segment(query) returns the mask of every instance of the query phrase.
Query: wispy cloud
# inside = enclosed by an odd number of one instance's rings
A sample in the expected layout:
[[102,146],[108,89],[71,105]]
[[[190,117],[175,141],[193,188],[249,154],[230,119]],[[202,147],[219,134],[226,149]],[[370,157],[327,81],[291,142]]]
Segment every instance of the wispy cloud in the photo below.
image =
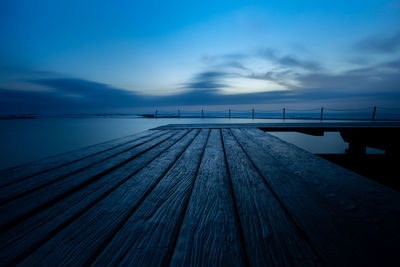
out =
[[197,74],[191,81],[184,85],[185,88],[192,89],[220,89],[225,87],[229,87],[229,85],[225,84],[224,84],[221,79],[231,75],[233,75],[228,73],[220,71],[205,71],[207,72],[202,72]]
[[[63,111],[76,112],[81,112],[97,110],[107,110],[115,108],[135,106],[139,100],[137,94],[124,90],[112,87],[105,84],[80,79],[63,77],[61,78],[48,78],[32,79],[25,81],[34,85],[45,86],[52,89],[48,91],[20,90],[16,90],[5,88],[0,88],[0,112],[4,113],[11,112],[47,112],[52,111],[56,112]],[[52,74],[54,77],[56,74]]]
[[394,59],[396,60],[389,61],[382,64],[382,66],[393,69],[400,70],[400,59]]
[[382,53],[389,54],[394,53],[400,50],[400,31],[398,31],[393,34],[389,35],[376,35],[368,37],[362,40],[357,42],[353,47],[357,50],[355,51],[368,52]]
[[301,59],[293,55],[287,54],[282,56],[281,57],[277,51],[271,48],[266,48],[268,49],[263,49],[258,52],[258,55],[277,64],[282,67],[294,68],[298,68],[311,71],[315,71],[320,70],[322,69],[321,64],[313,60],[307,59]]
[[374,70],[368,72],[346,72],[336,75],[316,72],[306,74],[283,72],[269,72],[258,76],[254,75],[252,79],[268,79],[280,82],[279,79],[285,80],[287,75],[296,78],[300,86],[287,90],[279,90],[267,92],[234,94],[221,94],[219,87],[223,86],[222,79],[233,74],[218,72],[206,72],[197,74],[194,82],[187,84],[186,90],[180,93],[163,96],[153,96],[134,93],[104,84],[75,78],[55,78],[30,80],[36,84],[51,87],[52,91],[30,91],[12,90],[4,88],[0,90],[0,113],[56,113],[60,112],[75,113],[108,112],[114,112],[118,110],[139,110],[144,107],[171,106],[209,105],[264,104],[300,104],[321,105],[327,102],[348,103],[355,105],[360,101],[371,103],[384,102],[392,105],[400,101],[400,92],[397,88],[400,84],[400,76],[395,73],[387,73]]
[[[364,60],[355,67],[336,72],[311,57],[311,53],[282,53],[272,47],[238,53],[207,56],[201,59],[204,64],[203,68],[187,80],[177,84],[181,92],[162,96],[153,96],[126,90],[108,84],[65,76],[54,73],[15,67],[0,70],[8,83],[0,83],[0,113],[25,112],[106,112],[121,109],[135,109],[143,107],[204,105],[266,104],[287,103],[304,103],[334,101],[338,103],[362,99],[369,102],[384,101],[390,106],[400,102],[400,58],[393,53],[391,59],[384,57],[380,61]],[[400,32],[379,40],[366,39],[359,42],[363,49],[385,54],[399,49]],[[265,86],[276,87],[271,90],[250,91],[247,85],[253,83],[263,86],[265,80]],[[237,86],[236,81],[243,84],[239,94],[228,91]],[[19,87],[8,86],[13,82],[17,83]],[[41,88],[49,88],[49,90],[38,90]],[[24,91],[24,85],[28,85]]]
[[294,85],[292,81],[296,80],[298,73],[294,72],[291,70],[270,70],[264,73],[257,73],[253,72],[249,75],[245,77],[252,79],[254,79],[265,80],[270,81],[283,86],[286,88],[295,89],[297,85]]

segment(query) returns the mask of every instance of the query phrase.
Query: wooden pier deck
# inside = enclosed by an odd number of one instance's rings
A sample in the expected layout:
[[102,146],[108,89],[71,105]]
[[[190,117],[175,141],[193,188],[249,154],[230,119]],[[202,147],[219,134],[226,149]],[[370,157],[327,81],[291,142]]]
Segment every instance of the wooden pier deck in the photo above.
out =
[[191,127],[175,129],[166,127],[114,140],[0,172],[0,266],[118,265],[141,266],[215,266],[399,266],[400,230],[400,193],[327,161],[255,128],[223,127]]

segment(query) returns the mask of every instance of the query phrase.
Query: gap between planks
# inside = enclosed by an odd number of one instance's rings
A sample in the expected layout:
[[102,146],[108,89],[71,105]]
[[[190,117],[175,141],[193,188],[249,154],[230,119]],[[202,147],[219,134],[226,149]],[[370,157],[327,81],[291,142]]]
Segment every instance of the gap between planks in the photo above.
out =
[[[57,227],[52,231],[50,232],[53,234],[49,236],[44,240],[42,240],[41,244],[44,244],[47,240],[51,239],[52,235],[54,235],[56,234],[66,227],[76,219],[92,207],[97,203],[103,199],[109,194],[128,180],[137,173],[144,168],[154,160],[161,154],[168,150],[169,148],[175,144],[190,132],[190,130],[182,131],[176,131],[176,133],[183,132],[181,133],[185,133],[161,151],[152,157],[153,158],[149,161],[143,166],[136,170],[114,186],[109,190],[108,190],[94,200],[85,208],[70,218],[69,218],[63,223]],[[32,248],[28,251],[32,251],[29,253],[24,253],[26,254],[30,254],[36,249]],[[63,206],[60,206],[59,209],[64,209]],[[40,244],[37,244],[36,247],[40,246]],[[21,259],[23,256],[17,258]],[[47,209],[43,210],[47,212]]]

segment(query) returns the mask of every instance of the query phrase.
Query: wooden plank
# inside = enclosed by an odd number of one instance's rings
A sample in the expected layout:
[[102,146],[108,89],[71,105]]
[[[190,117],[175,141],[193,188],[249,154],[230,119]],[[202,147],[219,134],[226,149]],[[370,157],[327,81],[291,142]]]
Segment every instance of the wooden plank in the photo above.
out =
[[289,170],[297,175],[303,182],[307,184],[328,201],[332,205],[339,207],[359,220],[361,225],[367,225],[366,231],[370,232],[378,238],[386,235],[385,242],[380,242],[378,251],[382,251],[393,252],[393,244],[400,242],[400,233],[397,229],[400,222],[400,193],[394,190],[332,163],[271,135],[266,134],[260,130],[252,130],[243,130],[248,136],[258,142],[263,148],[267,150]]
[[93,264],[94,266],[119,265],[144,266],[159,266],[167,264],[175,240],[193,187],[197,171],[199,167],[207,141],[209,130],[201,130],[203,131],[195,141],[191,144],[165,176],[140,206],[137,211],[133,214],[110,243]]
[[118,155],[105,161],[95,164],[89,168],[85,169],[66,178],[57,181],[43,188],[32,192],[12,201],[0,206],[0,214],[7,214],[7,216],[0,217],[0,226],[1,232],[24,218],[35,213],[72,193],[77,190],[100,178],[100,177],[125,164],[134,158],[167,140],[179,131],[173,131],[167,133],[148,142]]
[[[361,211],[366,210],[370,212],[378,212],[373,216],[377,218],[383,216],[387,218],[395,215],[399,215],[400,208],[398,204],[399,198],[399,193],[374,181],[361,176],[356,173],[341,167],[296,146],[286,142],[274,136],[267,134],[260,130],[252,129],[243,129],[243,132],[251,139],[258,142],[263,149],[267,150],[271,154],[289,170],[294,173],[306,183],[310,184],[330,201],[346,209],[352,209],[362,217],[364,216]],[[365,221],[370,221],[371,217],[365,217]],[[384,223],[395,223],[392,219]]]
[[314,251],[298,230],[297,226],[293,222],[269,188],[240,147],[228,129],[222,130],[223,142],[230,173],[234,195],[237,204],[238,212],[243,231],[247,254],[250,266],[307,266],[322,265]]
[[[332,265],[389,265],[397,261],[398,229],[394,227],[390,236],[380,222],[375,220],[375,211],[362,217],[369,217],[370,221],[363,220],[356,214],[357,207],[339,205],[328,198],[333,196],[320,194],[315,186],[304,181],[298,174],[290,170],[287,165],[292,163],[281,162],[268,149],[263,142],[258,141],[242,134],[242,129],[231,129],[234,135],[249,157],[289,214],[305,235],[325,263]],[[376,219],[380,220],[394,220],[398,226],[399,222],[398,209],[387,202],[382,201],[389,204],[389,209],[393,212],[390,216]],[[320,177],[322,183],[331,174],[326,173]],[[348,177],[350,172],[341,168],[343,176]],[[399,203],[399,199],[394,197],[390,199],[397,199],[395,203]],[[363,200],[369,202],[367,196]],[[332,192],[340,193],[341,190]],[[334,181],[335,177],[330,178]]]
[[138,139],[141,138],[158,133],[160,131],[145,131],[143,132],[97,144],[57,155],[44,158],[40,160],[34,161],[21,165],[3,170],[0,171],[0,187],[2,187],[12,183],[20,181],[33,176],[56,168],[85,158],[95,154],[100,153]]
[[103,161],[107,160],[129,150],[144,144],[166,133],[164,130],[164,133],[160,132],[142,137],[117,146],[107,150],[74,162],[59,167],[31,177],[28,179],[19,181],[0,188],[0,205],[8,202],[30,192],[32,192],[66,177],[88,168]]
[[183,221],[173,253],[170,264],[174,266],[237,266],[246,264],[246,256],[244,251],[237,219],[235,215],[235,210],[232,196],[230,190],[229,182],[219,130],[212,130],[204,154],[189,203]]
[[[0,256],[4,264],[9,265],[15,264],[43,244],[59,231],[60,231],[93,206],[123,184],[135,174],[152,161],[160,162],[159,155],[166,163],[166,159],[173,161],[175,154],[165,151],[174,145],[175,150],[179,151],[181,144],[191,140],[197,131],[192,131],[190,135],[186,136],[188,130],[183,130],[166,141],[117,169],[95,181],[83,189],[72,194],[48,208],[23,221],[0,235],[0,240],[6,240],[0,244]],[[155,167],[162,171],[161,167],[152,163],[151,167]],[[151,182],[151,178],[147,178],[143,181]],[[184,135],[185,140],[181,140]],[[178,144],[175,143],[180,140]],[[166,153],[170,154],[164,155]]]
[[123,184],[52,238],[31,255],[21,262],[19,265],[87,265],[96,258],[97,254],[106,246],[115,234],[149,194],[177,159],[192,142],[198,131],[192,131],[182,139],[158,157],[143,169]]

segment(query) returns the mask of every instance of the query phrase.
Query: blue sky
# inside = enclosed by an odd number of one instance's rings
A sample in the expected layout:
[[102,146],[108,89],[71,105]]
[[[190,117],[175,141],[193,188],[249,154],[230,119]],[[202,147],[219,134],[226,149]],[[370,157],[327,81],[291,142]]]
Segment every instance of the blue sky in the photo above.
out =
[[341,106],[363,106],[367,105],[400,106],[400,1],[371,0],[367,1],[141,1],[44,1],[2,0],[0,5],[0,109],[2,113],[23,112],[128,111],[159,106],[250,105]]

